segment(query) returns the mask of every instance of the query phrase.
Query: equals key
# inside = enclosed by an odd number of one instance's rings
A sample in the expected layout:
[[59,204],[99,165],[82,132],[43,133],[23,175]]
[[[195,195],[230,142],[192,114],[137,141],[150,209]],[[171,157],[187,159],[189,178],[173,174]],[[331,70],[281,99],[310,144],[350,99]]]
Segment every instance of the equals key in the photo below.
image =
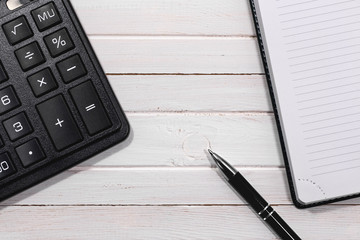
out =
[[104,107],[100,99],[94,86],[91,81],[86,81],[88,82],[83,83],[78,86],[71,89],[70,93],[81,116],[83,120],[90,135],[94,135],[107,129],[113,126]]
[[71,82],[77,79],[86,75],[87,71],[79,55],[75,55],[62,61],[57,64],[57,67],[64,82],[67,83]]

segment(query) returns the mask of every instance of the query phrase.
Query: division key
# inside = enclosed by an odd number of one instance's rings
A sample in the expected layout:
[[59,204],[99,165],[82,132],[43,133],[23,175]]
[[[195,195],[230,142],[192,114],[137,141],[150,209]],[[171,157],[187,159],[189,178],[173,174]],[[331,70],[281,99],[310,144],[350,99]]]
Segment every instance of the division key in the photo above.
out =
[[41,117],[56,148],[59,151],[63,150],[81,141],[82,137],[80,132],[68,107],[62,95],[59,95],[38,105],[37,108]]

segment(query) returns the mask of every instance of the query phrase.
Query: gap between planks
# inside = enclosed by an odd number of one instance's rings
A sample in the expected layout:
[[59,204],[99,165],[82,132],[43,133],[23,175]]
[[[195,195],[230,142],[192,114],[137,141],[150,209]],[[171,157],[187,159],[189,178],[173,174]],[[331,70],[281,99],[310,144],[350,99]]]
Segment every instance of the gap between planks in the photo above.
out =
[[266,74],[260,73],[106,73],[107,76],[152,76],[263,76]]
[[266,116],[273,117],[274,113],[271,111],[218,111],[193,111],[187,110],[179,111],[181,110],[167,111],[126,111],[125,109],[125,113],[130,116],[130,115],[134,116],[139,115],[137,116],[144,115],[154,116],[167,115],[179,115],[196,116],[200,115],[205,116],[217,115],[224,116],[233,116],[237,115],[242,117],[255,116]]
[[212,40],[224,40],[222,39],[231,40],[238,40],[255,39],[258,37],[250,35],[245,35],[231,36],[233,35],[225,36],[227,35],[222,36],[214,35],[215,36],[201,35],[148,35],[129,35],[113,34],[115,35],[107,34],[88,34],[87,36],[92,39],[108,39],[115,40],[113,39],[124,40],[207,40],[205,39]]

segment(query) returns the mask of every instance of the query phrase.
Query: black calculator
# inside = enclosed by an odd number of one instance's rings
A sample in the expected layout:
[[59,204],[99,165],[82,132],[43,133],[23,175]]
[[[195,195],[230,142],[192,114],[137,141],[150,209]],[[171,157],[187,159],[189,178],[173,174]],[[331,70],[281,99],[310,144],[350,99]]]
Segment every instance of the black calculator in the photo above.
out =
[[0,0],[0,186],[0,201],[38,183],[126,139],[130,131],[128,122],[117,100],[69,0],[15,0],[21,3],[19,7],[10,10],[7,0]]

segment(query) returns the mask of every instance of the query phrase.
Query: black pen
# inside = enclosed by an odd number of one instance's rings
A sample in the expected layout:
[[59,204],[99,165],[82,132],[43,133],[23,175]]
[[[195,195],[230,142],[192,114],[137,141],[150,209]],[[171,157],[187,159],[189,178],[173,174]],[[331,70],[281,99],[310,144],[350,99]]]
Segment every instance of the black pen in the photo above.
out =
[[290,227],[277,213],[250,184],[239,172],[226,161],[218,155],[209,149],[209,152],[214,160],[216,164],[220,169],[229,183],[246,201],[254,210],[270,227],[281,239],[286,240],[302,240]]

